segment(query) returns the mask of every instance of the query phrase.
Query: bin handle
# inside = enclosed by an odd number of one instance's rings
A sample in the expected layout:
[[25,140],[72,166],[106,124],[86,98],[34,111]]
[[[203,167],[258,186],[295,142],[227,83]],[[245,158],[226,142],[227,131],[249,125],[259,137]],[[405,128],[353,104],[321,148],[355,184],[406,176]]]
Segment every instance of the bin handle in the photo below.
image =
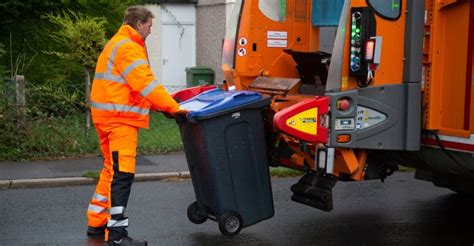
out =
[[259,95],[261,94],[254,92],[250,92],[246,91],[244,92],[240,92],[233,95],[232,98],[235,99],[238,97],[240,97],[248,95]]

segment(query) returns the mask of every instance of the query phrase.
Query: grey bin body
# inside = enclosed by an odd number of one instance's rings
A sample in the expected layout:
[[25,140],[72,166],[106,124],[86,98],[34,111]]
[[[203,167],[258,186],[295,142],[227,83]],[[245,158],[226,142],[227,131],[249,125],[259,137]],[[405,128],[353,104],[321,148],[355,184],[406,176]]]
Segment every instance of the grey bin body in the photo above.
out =
[[270,98],[266,97],[251,103],[222,111],[205,117],[199,117],[192,122],[180,123],[180,130],[195,193],[201,214],[208,215],[211,219],[213,215],[218,220],[223,214],[231,212],[238,213],[242,219],[242,228],[266,219],[271,218],[274,214],[273,200],[265,140],[262,109],[270,103]]

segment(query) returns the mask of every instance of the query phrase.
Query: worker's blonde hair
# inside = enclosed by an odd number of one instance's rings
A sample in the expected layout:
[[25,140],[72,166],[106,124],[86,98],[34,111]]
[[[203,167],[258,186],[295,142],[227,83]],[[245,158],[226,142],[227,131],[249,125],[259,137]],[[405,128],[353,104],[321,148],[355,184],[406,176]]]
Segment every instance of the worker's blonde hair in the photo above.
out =
[[146,8],[142,6],[136,5],[137,6],[132,6],[127,8],[124,15],[124,19],[123,24],[127,24],[131,26],[136,29],[138,21],[145,22],[147,22],[149,18],[154,18],[154,16],[151,11]]

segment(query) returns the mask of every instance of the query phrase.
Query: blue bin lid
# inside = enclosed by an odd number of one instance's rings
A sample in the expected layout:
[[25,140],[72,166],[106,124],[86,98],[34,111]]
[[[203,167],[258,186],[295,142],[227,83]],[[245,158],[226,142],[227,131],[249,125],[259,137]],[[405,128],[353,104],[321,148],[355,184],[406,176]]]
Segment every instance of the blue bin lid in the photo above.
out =
[[214,89],[202,93],[184,102],[180,103],[180,107],[185,109],[189,111],[188,118],[192,118],[205,116],[222,111],[226,110],[246,104],[256,101],[262,98],[261,94],[256,92],[250,91],[223,91],[219,89]]

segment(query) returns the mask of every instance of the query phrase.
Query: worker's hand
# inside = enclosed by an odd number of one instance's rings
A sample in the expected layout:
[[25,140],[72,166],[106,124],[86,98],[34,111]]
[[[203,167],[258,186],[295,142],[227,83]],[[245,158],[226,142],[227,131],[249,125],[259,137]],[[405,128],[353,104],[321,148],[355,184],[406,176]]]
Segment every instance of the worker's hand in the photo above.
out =
[[177,123],[181,124],[186,122],[187,113],[188,115],[189,111],[185,109],[179,108],[181,109],[171,114],[174,119],[175,119]]
[[178,111],[174,112],[168,112],[162,111],[162,112],[167,118],[174,119],[181,117],[181,118],[183,117],[185,118],[189,112],[188,110],[181,108]]
[[177,111],[170,114],[173,115],[175,117],[182,116],[186,116],[189,112],[188,110],[181,108]]

